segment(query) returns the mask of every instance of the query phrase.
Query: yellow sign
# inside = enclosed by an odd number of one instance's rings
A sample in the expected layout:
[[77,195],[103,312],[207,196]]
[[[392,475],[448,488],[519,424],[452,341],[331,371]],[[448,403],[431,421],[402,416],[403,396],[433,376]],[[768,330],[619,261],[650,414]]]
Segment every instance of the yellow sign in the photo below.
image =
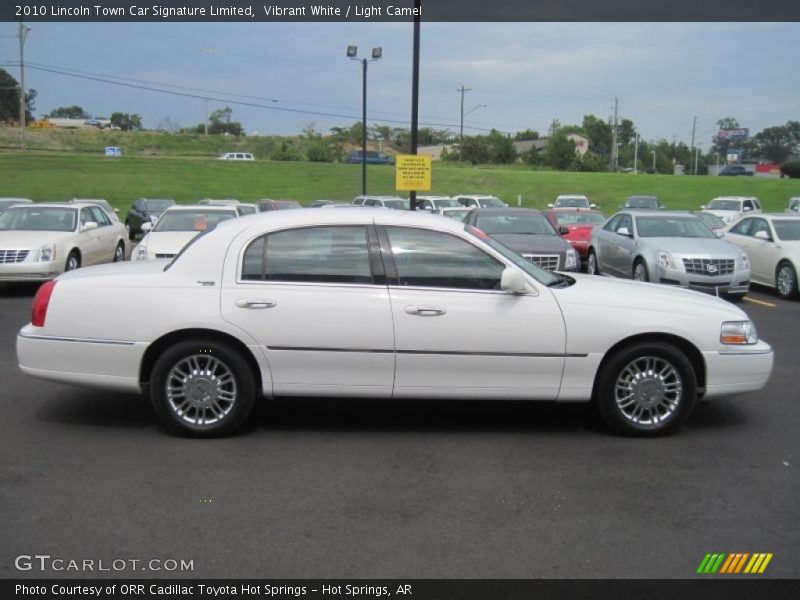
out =
[[431,191],[431,157],[427,155],[404,155],[398,154],[396,157],[396,190],[401,191]]

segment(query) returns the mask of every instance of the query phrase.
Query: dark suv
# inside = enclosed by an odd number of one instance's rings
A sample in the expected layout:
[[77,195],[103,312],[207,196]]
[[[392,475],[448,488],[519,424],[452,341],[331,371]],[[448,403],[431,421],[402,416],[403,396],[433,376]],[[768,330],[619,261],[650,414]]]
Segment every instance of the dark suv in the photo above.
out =
[[143,234],[142,225],[145,221],[154,225],[162,213],[169,207],[176,204],[174,200],[170,199],[158,199],[138,198],[131,206],[125,219],[125,225],[128,232],[129,240],[134,240],[137,234]]

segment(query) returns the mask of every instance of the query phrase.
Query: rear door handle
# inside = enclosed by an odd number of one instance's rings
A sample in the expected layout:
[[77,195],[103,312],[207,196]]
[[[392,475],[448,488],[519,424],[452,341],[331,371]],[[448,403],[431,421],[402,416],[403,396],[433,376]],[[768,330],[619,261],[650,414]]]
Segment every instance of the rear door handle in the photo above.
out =
[[410,305],[405,307],[405,312],[412,315],[423,316],[440,316],[446,314],[446,309],[442,307],[425,305],[419,306]]
[[272,308],[276,306],[277,302],[269,299],[249,298],[235,300],[235,305],[240,308],[255,309],[261,309]]

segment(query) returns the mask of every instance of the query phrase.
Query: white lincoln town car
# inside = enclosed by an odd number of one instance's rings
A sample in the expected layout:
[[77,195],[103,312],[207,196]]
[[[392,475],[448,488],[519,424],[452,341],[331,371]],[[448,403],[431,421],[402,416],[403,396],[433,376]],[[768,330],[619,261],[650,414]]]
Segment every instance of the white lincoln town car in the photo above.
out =
[[[284,211],[228,220],[194,238],[173,260],[155,260],[95,267],[71,272],[43,285],[34,298],[31,323],[18,332],[17,351],[21,370],[30,375],[60,382],[147,393],[167,429],[180,434],[207,437],[231,433],[244,422],[257,399],[303,395],[384,398],[518,399],[566,402],[594,402],[609,427],[623,434],[647,436],[672,432],[685,419],[695,400],[758,390],[768,382],[774,355],[743,311],[728,302],[695,292],[650,284],[544,271],[474,228],[431,214],[369,209],[331,211]],[[145,305],[159,308],[134,326],[120,315],[138,312]]]

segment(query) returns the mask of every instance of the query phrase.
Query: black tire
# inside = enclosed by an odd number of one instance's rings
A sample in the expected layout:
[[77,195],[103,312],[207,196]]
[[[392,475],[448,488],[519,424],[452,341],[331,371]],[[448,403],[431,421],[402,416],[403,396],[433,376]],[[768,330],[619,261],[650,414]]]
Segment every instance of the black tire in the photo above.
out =
[[73,250],[69,253],[65,263],[65,272],[73,270],[80,268],[81,264],[81,258],[80,254],[77,250]]
[[586,272],[591,275],[600,275],[600,270],[599,265],[595,251],[593,248],[590,248],[587,254]]
[[[787,261],[783,261],[777,266],[775,275],[776,281],[776,291],[779,297],[787,300],[796,298],[798,294],[798,283],[796,271],[791,263]],[[784,285],[781,281],[782,275],[789,280]]]
[[[632,274],[632,278],[637,281],[648,282],[650,281],[649,272],[646,264],[644,260],[638,257],[634,262]],[[641,269],[642,277],[644,278],[637,278],[637,270]]]
[[[608,359],[597,376],[594,399],[598,412],[606,424],[615,432],[626,436],[651,437],[668,434],[677,430],[692,410],[697,394],[696,376],[693,367],[683,352],[670,344],[659,342],[641,342],[621,349]],[[628,391],[633,398],[620,397]],[[672,368],[664,376],[667,367]],[[643,375],[637,378],[637,372]]]
[[[197,339],[177,343],[162,354],[154,365],[149,382],[149,395],[154,408],[161,421],[170,432],[183,436],[202,438],[220,437],[231,434],[241,427],[252,411],[256,395],[256,377],[244,356],[227,344],[211,340]],[[180,378],[180,368],[193,359],[199,368],[192,371],[202,373],[194,378],[194,387],[187,387],[187,377]],[[185,396],[168,397],[167,385],[169,380],[181,382]],[[209,415],[214,420],[210,423],[202,423]],[[221,367],[210,361],[216,361]],[[216,394],[225,394],[221,398]]]
[[121,262],[125,261],[125,247],[124,242],[120,241],[115,249],[114,258],[113,256],[112,262]]

